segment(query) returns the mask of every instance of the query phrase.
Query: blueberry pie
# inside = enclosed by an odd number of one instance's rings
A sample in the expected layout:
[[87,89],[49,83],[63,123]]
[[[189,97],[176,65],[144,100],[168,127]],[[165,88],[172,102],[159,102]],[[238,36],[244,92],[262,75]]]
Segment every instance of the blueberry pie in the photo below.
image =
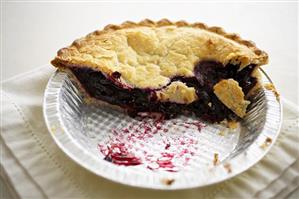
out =
[[190,24],[183,21],[174,22],[164,19],[157,22],[149,20],[144,20],[138,23],[126,22],[120,25],[108,25],[103,30],[97,31],[75,41],[68,47],[59,50],[52,64],[61,70],[70,71],[90,99],[102,101],[122,108],[132,115],[142,112],[156,112],[161,113],[167,117],[173,117],[179,114],[193,114],[205,120],[212,122],[218,122],[225,119],[229,120],[243,118],[246,114],[247,107],[250,103],[250,96],[259,85],[259,72],[258,68],[268,62],[268,57],[266,53],[258,49],[252,42],[243,40],[235,34],[226,33],[220,27],[208,27],[202,23],[196,23]]

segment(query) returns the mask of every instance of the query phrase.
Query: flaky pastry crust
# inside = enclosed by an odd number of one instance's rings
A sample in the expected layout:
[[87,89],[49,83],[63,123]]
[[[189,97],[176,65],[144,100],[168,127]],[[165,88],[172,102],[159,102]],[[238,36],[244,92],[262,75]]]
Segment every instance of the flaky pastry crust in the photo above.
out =
[[[86,36],[75,41],[68,47],[59,50],[56,57],[51,63],[58,68],[81,67],[87,67],[100,72],[110,77],[115,71],[121,74],[119,81],[134,88],[147,89],[155,89],[159,100],[187,104],[191,103],[197,99],[195,89],[180,82],[170,82],[171,78],[179,76],[188,77],[194,76],[194,68],[197,63],[203,60],[215,60],[225,65],[229,63],[240,66],[239,71],[251,64],[259,66],[266,64],[268,61],[268,55],[263,51],[257,48],[253,42],[241,39],[237,34],[231,33],[226,33],[221,27],[209,27],[202,23],[188,23],[184,21],[171,22],[165,18],[156,22],[146,19],[138,23],[129,21],[125,22],[120,25],[108,25],[102,30],[98,30]],[[230,79],[225,82],[221,82],[215,86],[214,92],[222,102],[239,116],[243,117],[246,112],[247,103],[241,88],[236,86]],[[220,93],[225,91],[227,85],[231,85],[229,90],[231,95],[236,91],[239,97],[232,99],[228,96]],[[239,105],[243,107],[235,107]]]
[[168,84],[171,77],[178,76],[194,76],[193,71],[195,63],[205,59],[213,59],[225,64],[229,63],[240,64],[240,69],[250,64],[262,65],[267,63],[268,57],[266,53],[258,49],[252,42],[242,39],[235,34],[230,34],[225,32],[219,27],[208,27],[202,23],[189,23],[182,21],[172,22],[166,19],[155,22],[147,19],[138,23],[130,22],[126,22],[120,25],[108,25],[103,30],[94,32],[80,39],[74,41],[72,45],[59,51],[52,63],[56,67],[81,66],[87,66],[91,68],[105,73],[109,75],[116,71],[122,74],[121,80],[134,87],[143,88],[151,88],[155,89],[160,88]]

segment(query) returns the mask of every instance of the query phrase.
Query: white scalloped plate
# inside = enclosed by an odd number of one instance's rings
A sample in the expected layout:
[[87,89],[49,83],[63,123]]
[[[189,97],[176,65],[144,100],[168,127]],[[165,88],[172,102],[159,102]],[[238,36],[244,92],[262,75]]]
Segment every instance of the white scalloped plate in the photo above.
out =
[[[275,141],[279,133],[282,119],[282,109],[281,104],[272,91],[262,88],[251,104],[247,115],[236,130],[231,130],[222,125],[204,123],[194,118],[184,116],[174,119],[161,122],[151,119],[141,121],[131,118],[125,114],[108,108],[86,104],[75,85],[71,82],[66,73],[56,71],[49,81],[45,91],[43,111],[48,129],[57,144],[69,157],[88,170],[98,175],[117,182],[133,186],[157,189],[184,189],[208,185],[228,179],[246,170],[259,161],[268,151]],[[131,166],[117,165],[105,160],[108,147],[114,145],[121,144],[138,159],[139,165]],[[262,80],[263,84],[272,82],[262,70]],[[215,154],[218,154],[218,160],[215,162]]]

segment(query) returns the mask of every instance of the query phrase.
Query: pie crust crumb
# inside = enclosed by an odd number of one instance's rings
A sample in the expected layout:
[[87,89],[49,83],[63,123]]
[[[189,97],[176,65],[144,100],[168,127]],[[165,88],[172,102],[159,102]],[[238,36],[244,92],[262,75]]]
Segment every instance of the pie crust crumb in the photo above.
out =
[[223,136],[225,136],[225,132],[226,131],[222,130],[220,131],[219,131],[218,135]]
[[213,165],[215,166],[219,164],[220,163],[219,158],[219,154],[218,153],[214,153]]
[[239,125],[239,122],[235,121],[227,121],[227,127],[230,129],[237,129]]
[[225,169],[228,173],[230,173],[232,172],[231,164],[230,163],[226,163],[223,165]]
[[272,143],[272,139],[268,137],[265,139],[265,141],[259,146],[263,149],[265,149]]
[[164,184],[169,186],[173,184],[175,181],[174,179],[163,179],[160,181]]

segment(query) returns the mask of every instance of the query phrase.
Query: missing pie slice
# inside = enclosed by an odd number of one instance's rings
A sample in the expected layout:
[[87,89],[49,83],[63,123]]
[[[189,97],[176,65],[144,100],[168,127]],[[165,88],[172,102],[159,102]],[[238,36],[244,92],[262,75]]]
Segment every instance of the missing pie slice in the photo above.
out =
[[73,42],[71,46],[60,49],[52,64],[62,70],[70,71],[75,77],[89,98],[106,102],[120,107],[133,115],[140,112],[159,112],[168,117],[173,117],[182,113],[194,114],[203,119],[213,122],[218,122],[225,119],[242,118],[246,115],[246,110],[250,102],[248,97],[252,90],[259,85],[259,73],[258,68],[268,62],[268,57],[266,53],[258,49],[252,42],[243,40],[235,34],[228,34],[218,27],[209,27],[201,23],[190,24],[183,21],[173,23],[165,19],[155,22],[147,19],[139,23],[127,22],[120,25],[108,25],[103,30],[94,32]]

